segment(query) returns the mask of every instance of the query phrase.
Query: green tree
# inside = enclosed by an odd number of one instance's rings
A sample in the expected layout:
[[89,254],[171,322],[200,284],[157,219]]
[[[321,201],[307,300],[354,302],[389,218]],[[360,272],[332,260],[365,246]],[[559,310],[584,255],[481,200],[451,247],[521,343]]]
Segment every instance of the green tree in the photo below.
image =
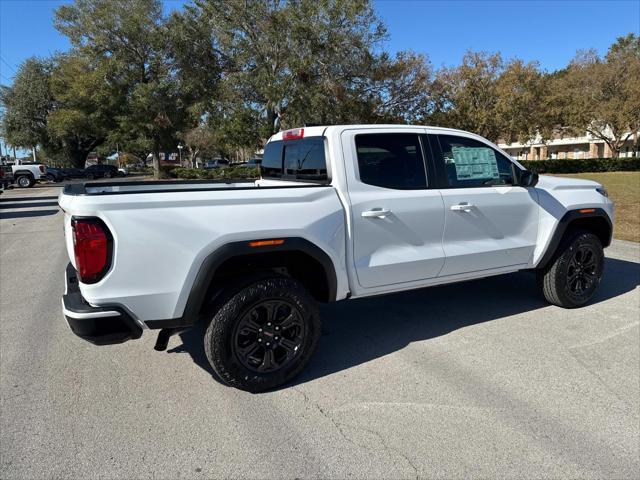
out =
[[579,52],[564,72],[554,78],[552,94],[555,101],[555,108],[560,111],[558,115],[563,126],[576,135],[586,131],[594,137],[604,141],[610,148],[614,157],[619,156],[622,147],[640,128],[640,39],[631,34],[621,38],[611,46],[606,56],[602,58],[594,51]]
[[462,64],[458,67],[444,68],[437,73],[433,86],[435,101],[434,111],[431,117],[432,121],[438,125],[458,128],[471,131],[495,141],[503,134],[503,125],[501,119],[497,115],[497,82],[503,68],[503,61],[499,53],[494,54],[468,51],[463,58]]
[[196,166],[196,159],[201,155],[213,155],[216,151],[216,149],[219,144],[219,139],[217,138],[215,130],[204,123],[185,132],[181,135],[188,153],[189,157],[188,157],[190,165],[192,168]]
[[115,117],[116,125],[108,132],[107,143],[112,149],[116,144],[144,158],[150,151],[154,153],[154,168],[156,176],[160,176],[159,153],[164,150],[173,150],[178,142],[176,133],[184,128],[189,115],[165,45],[168,37],[160,0],[76,0],[73,4],[60,6],[56,11],[55,22],[57,29],[70,39],[74,52],[89,59],[101,68],[110,70],[107,81],[111,83],[119,98],[125,99]]
[[536,62],[526,63],[516,58],[505,63],[499,53],[493,54],[469,51],[465,54],[461,66],[440,69],[432,85],[432,98],[433,112],[429,120],[437,125],[459,128],[477,133],[493,141],[527,141],[539,134],[545,137],[550,136],[554,120],[548,109],[548,81]]
[[634,155],[637,155],[640,149],[640,114],[640,35],[631,33],[618,39],[610,48],[606,56],[606,62],[614,64],[624,64],[626,68],[626,77],[623,88],[623,94],[625,98],[623,109],[623,113],[624,117],[628,118],[630,127],[634,141]]
[[190,25],[182,31],[199,39],[210,39],[210,44],[191,42],[210,59],[214,59],[223,71],[216,96],[219,102],[216,106],[211,104],[204,110],[213,115],[223,111],[222,118],[210,123],[226,130],[226,139],[238,134],[238,139],[230,143],[254,142],[254,138],[246,129],[256,130],[256,119],[260,136],[263,140],[280,129],[308,124],[351,123],[366,121],[406,121],[421,115],[427,102],[431,69],[424,57],[403,51],[393,58],[379,50],[387,34],[368,0],[300,0],[282,1],[260,0],[249,2],[241,0],[196,0],[195,5],[176,15],[175,24]]
[[217,40],[211,36],[211,27],[200,18],[200,10],[194,5],[186,4],[181,11],[173,12],[165,23],[164,45],[167,51],[172,73],[178,83],[184,102],[188,107],[193,119],[193,128],[202,123],[202,117],[218,109],[220,104],[220,96],[224,93],[219,87],[224,71],[224,62],[217,46]]
[[73,54],[57,55],[55,67],[52,71],[50,82],[55,107],[48,117],[47,126],[48,141],[45,146],[49,155],[70,160],[74,166],[83,167],[88,154],[105,143],[109,134],[116,125],[115,119],[123,100],[117,88],[113,88],[109,81],[110,70],[107,65],[92,62],[85,56]]
[[548,110],[548,83],[536,62],[525,63],[521,60],[515,59],[508,62],[504,67],[495,83],[495,118],[499,126],[501,139],[510,142],[517,141],[526,142],[539,134],[544,138],[550,138],[553,129],[554,121]]
[[0,92],[0,99],[3,108],[2,123],[2,129],[7,143],[13,146],[22,148],[35,149],[37,145],[46,144],[48,140],[47,131],[47,121],[54,104],[50,82],[51,61],[33,57],[28,59],[19,67],[12,86],[2,86]]

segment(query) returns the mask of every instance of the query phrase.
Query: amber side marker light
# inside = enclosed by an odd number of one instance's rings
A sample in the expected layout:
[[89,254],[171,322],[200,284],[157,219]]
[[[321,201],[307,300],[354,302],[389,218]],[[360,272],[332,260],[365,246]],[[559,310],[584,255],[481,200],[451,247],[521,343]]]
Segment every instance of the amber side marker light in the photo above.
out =
[[280,245],[284,243],[284,239],[268,239],[270,240],[265,240],[255,241],[249,242],[249,246],[252,247],[259,247],[276,245]]
[[583,214],[587,213],[591,213],[595,212],[595,209],[591,208],[593,209],[581,209],[580,208],[579,213],[583,213]]

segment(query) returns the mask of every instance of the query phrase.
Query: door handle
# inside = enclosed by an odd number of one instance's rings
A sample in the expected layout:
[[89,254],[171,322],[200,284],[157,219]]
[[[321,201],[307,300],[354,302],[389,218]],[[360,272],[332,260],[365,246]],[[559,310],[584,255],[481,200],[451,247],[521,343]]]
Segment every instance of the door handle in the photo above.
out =
[[475,205],[467,203],[463,203],[456,205],[452,205],[449,209],[453,211],[470,212],[475,206]]
[[364,218],[384,218],[391,213],[391,211],[387,209],[373,209],[371,210],[362,212],[361,215]]

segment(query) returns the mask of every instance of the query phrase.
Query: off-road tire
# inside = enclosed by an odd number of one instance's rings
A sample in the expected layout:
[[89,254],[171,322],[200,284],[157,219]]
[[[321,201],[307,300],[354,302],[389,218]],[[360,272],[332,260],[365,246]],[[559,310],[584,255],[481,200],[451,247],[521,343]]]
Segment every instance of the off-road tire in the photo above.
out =
[[[303,370],[316,350],[321,330],[320,318],[316,302],[299,282],[287,277],[269,277],[259,279],[227,292],[216,302],[218,306],[205,332],[204,343],[207,358],[218,377],[227,385],[243,390],[256,393],[276,388],[291,380]],[[296,308],[305,330],[300,346],[290,361],[275,371],[259,372],[247,367],[235,351],[236,334],[239,323],[256,305],[270,300],[287,302]]]
[[[579,230],[569,232],[560,244],[557,252],[550,264],[538,271],[538,278],[539,286],[545,299],[550,303],[565,308],[576,308],[584,305],[591,300],[602,278],[604,263],[604,254],[601,242],[597,236],[587,231]],[[589,268],[579,267],[585,272],[584,277],[586,283],[584,289],[573,290],[576,284],[571,278],[575,278],[576,266],[576,256],[585,251],[589,252],[588,257],[593,257],[593,262],[588,262]]]

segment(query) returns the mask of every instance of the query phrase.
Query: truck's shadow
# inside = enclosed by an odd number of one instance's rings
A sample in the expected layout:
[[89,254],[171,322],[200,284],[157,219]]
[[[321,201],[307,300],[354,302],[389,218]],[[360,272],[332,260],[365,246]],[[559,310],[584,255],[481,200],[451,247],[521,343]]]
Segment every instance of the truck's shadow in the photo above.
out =
[[45,207],[58,207],[58,201],[47,201],[35,202],[23,203],[19,201],[11,203],[4,202],[0,203],[0,209],[13,209],[24,208]]
[[0,203],[13,202],[34,201],[55,200],[59,197],[52,195],[50,196],[34,196],[22,197],[10,196],[6,198],[0,197]]
[[[293,383],[298,384],[326,376],[395,352],[414,342],[428,340],[468,326],[543,308],[548,305],[537,295],[535,276],[528,271],[462,283],[428,288],[366,299],[346,301],[322,306],[323,332],[318,351],[306,369]],[[640,284],[640,264],[632,262],[608,258],[606,264],[605,276],[592,305],[616,297],[632,290]],[[189,353],[197,365],[213,374],[205,355],[203,345],[203,327],[199,326],[180,334],[183,344],[168,351]]]
[[0,211],[0,219],[5,219],[28,218],[46,216],[55,215],[61,210],[56,209],[54,210],[25,210],[13,212]]

